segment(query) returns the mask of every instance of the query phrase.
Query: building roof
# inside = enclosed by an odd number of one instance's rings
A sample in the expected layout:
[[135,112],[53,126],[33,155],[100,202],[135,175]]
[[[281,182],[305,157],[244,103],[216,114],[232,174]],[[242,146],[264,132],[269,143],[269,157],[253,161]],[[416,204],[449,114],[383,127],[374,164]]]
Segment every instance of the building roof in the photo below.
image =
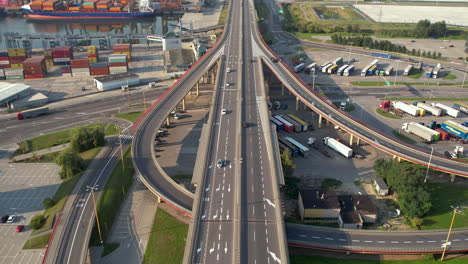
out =
[[355,210],[360,212],[364,214],[376,214],[377,212],[376,208],[374,204],[368,195],[354,195],[353,198]]
[[304,209],[340,209],[340,205],[338,201],[338,197],[334,191],[326,191],[319,189],[305,189],[300,191],[301,198],[303,203]]
[[16,98],[17,95],[26,95],[30,93],[32,88],[28,85],[23,84],[19,83],[11,84],[13,83],[0,82],[0,104],[3,104],[8,102]]
[[138,75],[133,73],[126,72],[124,73],[113,74],[109,75],[100,77],[97,77],[94,79],[100,82],[107,82],[123,80],[128,79],[132,79],[139,78],[139,76]]
[[341,212],[340,215],[343,222],[343,223],[348,224],[352,224],[363,223],[363,220],[358,212],[354,211],[347,211],[345,212]]
[[382,179],[384,178],[376,177],[375,180],[376,184],[382,189],[388,189],[388,187],[384,180]]

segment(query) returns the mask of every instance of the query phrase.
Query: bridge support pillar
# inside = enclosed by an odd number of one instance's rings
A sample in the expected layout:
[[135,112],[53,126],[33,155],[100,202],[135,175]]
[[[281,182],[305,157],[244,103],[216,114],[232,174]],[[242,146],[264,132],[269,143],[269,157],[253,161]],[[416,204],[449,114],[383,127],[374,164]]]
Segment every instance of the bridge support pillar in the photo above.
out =
[[322,124],[322,115],[319,115],[318,126],[318,128],[321,128]]
[[401,158],[396,156],[395,154],[393,157],[393,159],[395,159],[399,162],[401,162]]
[[300,102],[298,97],[296,97],[296,111],[299,111],[300,106]]
[[455,182],[456,176],[455,174],[451,174],[450,176],[450,180],[453,184]]
[[215,84],[215,75],[213,72],[211,75],[211,80],[210,84]]
[[158,204],[162,202],[160,196],[157,196],[157,202]]
[[185,96],[182,100],[182,110],[185,111],[186,111]]
[[199,86],[200,86],[199,82],[197,82],[196,87],[196,95],[199,96]]
[[360,138],[357,137],[356,140],[356,145],[358,145],[359,147],[360,143]]
[[350,134],[350,146],[353,146],[353,134]]
[[169,115],[166,119],[166,126],[169,127],[170,125],[170,120]]

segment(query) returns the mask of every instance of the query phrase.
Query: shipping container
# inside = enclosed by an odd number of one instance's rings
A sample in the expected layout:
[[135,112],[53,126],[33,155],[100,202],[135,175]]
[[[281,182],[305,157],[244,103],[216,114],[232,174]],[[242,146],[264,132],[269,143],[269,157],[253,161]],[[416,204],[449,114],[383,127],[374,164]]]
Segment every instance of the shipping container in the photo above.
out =
[[409,105],[405,103],[399,101],[395,101],[394,103],[393,101],[393,107],[397,109],[401,110],[413,116],[419,116],[420,114],[420,109],[412,105]]
[[431,114],[431,115],[436,116],[441,116],[442,114],[442,110],[439,108],[434,107],[428,104],[420,102],[418,102],[416,106],[425,110]]
[[291,143],[282,137],[278,137],[279,145],[283,150],[284,152],[287,148],[293,157],[300,155],[299,154],[299,149]]
[[303,157],[307,157],[309,153],[309,148],[308,148],[297,141],[290,137],[284,137],[284,139],[285,139],[289,142],[295,146],[299,149],[299,155]]
[[347,158],[349,158],[352,156],[353,152],[353,150],[340,142],[334,139],[329,137],[325,137],[324,139],[323,137],[323,143],[329,147],[333,149]]
[[468,139],[468,129],[460,124],[450,120],[445,122],[444,122],[441,124],[441,128],[448,132],[448,133],[461,138],[464,139]]
[[462,112],[466,114],[468,114],[468,104],[461,102],[455,102],[453,105],[454,108],[457,109]]
[[75,68],[89,68],[89,63],[88,59],[75,59],[71,60],[71,65],[72,69]]
[[447,132],[440,128],[438,128],[434,130],[440,133],[440,140],[448,140],[449,138],[449,136]]
[[448,106],[444,105],[440,103],[431,103],[432,106],[435,107],[439,108],[443,110],[445,114],[450,116],[456,118],[459,116],[459,111],[458,110]]
[[304,132],[308,130],[308,126],[307,122],[306,122],[298,117],[292,114],[288,114],[289,117],[299,123],[302,127],[302,131],[304,131]]
[[281,115],[282,118],[287,121],[293,125],[295,133],[296,132],[302,132],[302,125],[293,119],[289,117],[286,115]]
[[270,117],[270,121],[275,125],[277,131],[279,131],[283,130],[283,124],[279,121],[273,117]]
[[294,131],[294,127],[293,124],[292,124],[278,115],[277,115],[273,117],[283,124],[284,130],[289,132]]

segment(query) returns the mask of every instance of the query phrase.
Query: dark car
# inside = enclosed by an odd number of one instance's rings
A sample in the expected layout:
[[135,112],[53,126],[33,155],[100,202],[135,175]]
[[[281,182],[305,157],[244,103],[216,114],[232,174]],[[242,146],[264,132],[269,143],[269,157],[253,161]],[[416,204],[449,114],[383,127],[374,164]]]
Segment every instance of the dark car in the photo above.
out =
[[247,122],[243,122],[244,129],[245,128],[249,127],[248,126],[248,123]]
[[411,42],[417,42],[415,40],[411,40]]
[[454,45],[449,45],[449,47],[454,47]]
[[6,223],[9,217],[9,215],[5,215],[1,217],[0,220],[1,223]]

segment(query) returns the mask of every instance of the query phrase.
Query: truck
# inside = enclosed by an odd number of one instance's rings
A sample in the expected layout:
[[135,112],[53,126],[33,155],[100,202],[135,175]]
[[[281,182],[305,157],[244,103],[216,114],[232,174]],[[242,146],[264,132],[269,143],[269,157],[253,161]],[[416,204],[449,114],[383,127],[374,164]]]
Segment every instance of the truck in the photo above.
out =
[[282,123],[273,117],[270,117],[270,121],[276,126],[276,130],[279,131],[283,130],[283,126],[284,127]]
[[284,139],[285,139],[295,146],[299,149],[299,155],[303,157],[307,157],[309,153],[309,148],[308,148],[297,141],[290,137],[284,137]]
[[440,72],[441,68],[437,67],[435,67],[432,73],[432,78],[433,78],[435,79],[439,77]]
[[419,63],[414,64],[414,69],[421,70],[423,66],[423,65],[421,62]]
[[279,137],[278,140],[280,144],[279,145],[283,150],[283,151],[287,149],[290,151],[292,156],[297,156],[299,153],[299,149],[291,143],[282,137]]
[[386,76],[390,76],[392,74],[393,70],[394,67],[391,65],[390,65],[386,67],[384,73]]
[[366,67],[362,69],[361,74],[361,76],[366,76],[368,71],[373,65],[367,65]]
[[337,65],[341,65],[343,62],[343,58],[341,57],[338,58],[333,61],[333,64]]
[[306,122],[298,117],[292,114],[288,114],[289,117],[302,125],[302,131],[304,131],[304,132],[308,130],[308,126],[307,122]]
[[434,68],[431,68],[427,69],[425,73],[426,77],[431,78],[432,77],[433,69]]
[[316,63],[312,63],[308,65],[305,68],[304,72],[308,74],[315,72],[316,68],[317,63],[316,65]]
[[442,109],[445,114],[452,117],[456,118],[459,117],[460,110],[459,112],[458,110],[440,103],[431,103],[431,106],[436,107]]
[[379,60],[376,59],[374,60],[369,64],[372,65],[377,65],[379,61]]
[[413,116],[419,116],[420,114],[420,110],[416,107],[412,105],[409,105],[403,102],[398,101],[394,101],[396,102],[393,102],[393,107],[397,109],[401,110]]
[[353,150],[347,146],[338,141],[334,139],[329,137],[325,137],[324,139],[323,137],[323,143],[337,152],[341,154],[347,158],[350,158],[353,154]]
[[330,74],[332,74],[336,72],[338,70],[339,66],[340,65],[336,65],[336,64],[331,66],[327,69],[327,73]]
[[294,128],[294,131],[297,132],[301,132],[302,130],[302,125],[286,115],[282,115],[281,117],[285,120],[292,124]]
[[381,53],[376,52],[372,52],[371,55],[372,56],[385,58],[390,59],[392,58],[392,55],[391,54]]
[[453,105],[454,108],[457,109],[462,112],[466,114],[468,114],[468,104],[467,104],[460,102],[455,102]]
[[349,64],[345,64],[345,65],[340,66],[337,72],[337,74],[338,76],[342,76],[345,69],[348,68]]
[[288,132],[293,131],[294,131],[294,127],[293,124],[292,124],[278,115],[274,116],[274,118],[283,124],[283,126],[284,130]]
[[442,129],[448,132],[448,133],[461,138],[464,139],[468,139],[468,128],[465,127],[451,120],[449,120],[442,123],[441,126]]
[[428,104],[422,102],[418,102],[416,106],[420,108],[425,110],[425,111],[430,113],[431,115],[436,116],[441,116],[442,114],[442,110],[440,108],[434,107]]
[[410,75],[412,70],[413,70],[414,66],[413,64],[409,64],[404,70],[404,71],[403,75],[406,76]]
[[377,69],[377,65],[373,65],[368,69],[367,74],[370,75],[374,75]]
[[440,137],[440,133],[436,131],[414,122],[411,122],[407,123],[403,123],[402,128],[405,131],[411,134],[413,134],[419,137],[428,142],[431,142],[439,139]]
[[343,73],[344,76],[350,76],[354,70],[355,66],[353,65],[351,65],[345,69]]
[[330,63],[326,65],[321,68],[321,72],[323,73],[327,73],[328,68],[332,66],[334,64]]
[[294,66],[293,70],[295,70],[293,71],[297,73],[301,71],[305,68],[305,63],[301,63],[295,66]]
[[43,108],[39,108],[27,110],[20,112],[17,113],[17,120],[22,120],[26,118],[30,118],[42,115],[49,113],[49,109],[46,107],[41,107]]

